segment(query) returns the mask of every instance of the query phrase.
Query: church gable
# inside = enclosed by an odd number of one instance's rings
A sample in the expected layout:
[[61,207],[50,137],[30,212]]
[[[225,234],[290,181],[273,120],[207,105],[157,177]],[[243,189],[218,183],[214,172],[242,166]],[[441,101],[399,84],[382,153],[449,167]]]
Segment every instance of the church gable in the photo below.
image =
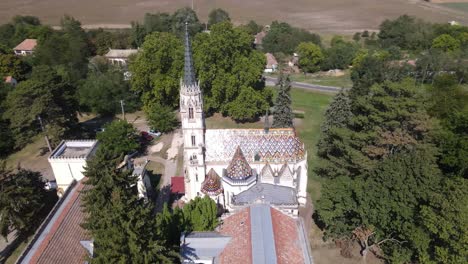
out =
[[227,168],[227,177],[228,177],[234,180],[245,180],[250,177],[252,176],[252,170],[245,157],[240,147],[238,146],[234,155],[228,167]]
[[279,172],[280,182],[284,185],[293,185],[293,173],[290,169],[288,165],[285,163],[282,167]]
[[269,183],[274,184],[275,181],[274,177],[274,173],[269,163],[265,163],[267,164],[262,168],[261,175],[261,181],[264,183]]

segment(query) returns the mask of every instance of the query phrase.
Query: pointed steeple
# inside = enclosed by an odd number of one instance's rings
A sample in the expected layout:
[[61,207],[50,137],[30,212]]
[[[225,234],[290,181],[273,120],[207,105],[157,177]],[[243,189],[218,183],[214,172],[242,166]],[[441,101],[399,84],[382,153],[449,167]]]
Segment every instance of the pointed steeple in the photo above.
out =
[[188,30],[188,22],[185,22],[185,38],[184,43],[185,47],[184,60],[184,75],[183,82],[185,86],[196,86],[197,84],[195,73],[193,65],[192,52],[191,47],[190,38]]

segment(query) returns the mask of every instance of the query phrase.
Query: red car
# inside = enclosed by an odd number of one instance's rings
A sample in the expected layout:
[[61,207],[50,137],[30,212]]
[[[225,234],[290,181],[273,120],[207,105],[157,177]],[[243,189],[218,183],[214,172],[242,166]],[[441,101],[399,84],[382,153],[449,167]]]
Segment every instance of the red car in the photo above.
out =
[[145,131],[141,131],[143,132],[140,132],[140,137],[147,141],[151,141],[153,140],[153,136],[152,136],[146,132]]

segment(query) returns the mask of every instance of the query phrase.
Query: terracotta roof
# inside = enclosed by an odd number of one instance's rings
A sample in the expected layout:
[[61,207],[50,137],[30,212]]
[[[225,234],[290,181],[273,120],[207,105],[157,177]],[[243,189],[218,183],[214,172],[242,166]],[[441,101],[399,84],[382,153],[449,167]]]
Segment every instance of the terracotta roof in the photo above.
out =
[[6,76],[4,79],[5,82],[8,83],[12,83],[13,81],[13,77],[11,76]]
[[171,193],[175,193],[184,194],[185,192],[185,188],[184,177],[180,177],[173,176],[175,177],[171,177]]
[[35,39],[25,39],[24,41],[17,45],[14,49],[15,50],[20,50],[31,51],[35,48],[37,44],[37,40]]
[[252,170],[250,166],[245,158],[241,149],[238,145],[235,153],[228,167],[227,168],[227,177],[228,177],[234,180],[244,180],[252,176]]
[[273,54],[269,53],[267,53],[265,54],[267,61],[266,68],[272,68],[277,66],[278,64],[278,63],[276,59]]
[[90,240],[90,238],[85,229],[80,226],[84,222],[85,214],[82,209],[81,194],[85,187],[82,180],[70,191],[67,196],[60,198],[64,201],[57,210],[55,214],[32,246],[31,249],[25,257],[22,263],[36,263],[53,264],[58,263],[80,264],[84,263],[87,255],[87,251],[80,242]]
[[201,189],[202,193],[213,196],[215,196],[223,192],[223,189],[220,176],[215,172],[213,168],[211,168],[207,175],[205,180],[202,184],[202,185]]
[[220,255],[219,257],[220,263],[243,263],[247,264],[252,263],[252,250],[251,233],[250,216],[250,212],[249,208],[246,208],[228,217],[223,220],[223,224],[220,226],[219,231],[221,234],[230,236],[231,240]]
[[294,162],[298,160],[302,160],[305,156],[305,152],[304,145],[295,134],[294,130],[290,128],[284,129],[271,129],[267,132],[263,129],[206,129],[206,162],[229,162],[232,158],[238,146],[241,148],[245,158],[249,161],[254,161],[256,155],[261,162],[270,161],[268,162],[282,163],[288,161]]
[[[300,234],[300,226],[297,220],[275,209],[263,204],[259,204],[241,210],[223,219],[223,223],[218,229],[219,233],[231,237],[231,239],[222,252],[219,257],[219,263],[223,264],[230,263],[242,263],[249,264],[254,262],[254,256],[258,263],[263,263],[261,260],[271,261],[266,263],[276,263],[280,264],[287,263],[297,264],[302,263],[306,263],[309,261],[304,261],[304,255],[309,256],[306,248],[307,244]],[[254,247],[257,252],[252,252]]]

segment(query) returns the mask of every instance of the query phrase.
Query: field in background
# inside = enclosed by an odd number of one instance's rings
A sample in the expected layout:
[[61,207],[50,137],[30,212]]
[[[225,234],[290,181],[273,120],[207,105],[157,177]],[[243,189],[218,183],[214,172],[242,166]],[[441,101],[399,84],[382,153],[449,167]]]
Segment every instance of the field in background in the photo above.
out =
[[[289,1],[275,0],[193,0],[194,8],[198,13],[202,21],[206,21],[209,11],[215,8],[223,8],[229,12],[235,23],[244,23],[252,19],[263,24],[267,24],[274,20],[282,20],[309,30],[323,32],[346,33],[350,34],[367,29],[376,29],[384,19],[390,19],[406,13],[430,21],[443,23],[454,20],[466,25],[468,21],[468,16],[462,12],[421,0],[390,0],[386,1],[366,0],[347,1],[337,0],[293,0]],[[45,24],[58,25],[62,16],[68,14],[73,16],[89,27],[129,27],[130,21],[142,20],[144,13],[171,12],[185,6],[191,6],[192,0],[82,0],[78,1],[70,0],[43,0],[39,1],[23,0],[0,0],[0,23],[4,23],[10,20],[15,14],[38,16]]]
[[450,8],[464,12],[467,12],[468,14],[468,1],[466,2],[455,2],[443,3],[440,5]]

